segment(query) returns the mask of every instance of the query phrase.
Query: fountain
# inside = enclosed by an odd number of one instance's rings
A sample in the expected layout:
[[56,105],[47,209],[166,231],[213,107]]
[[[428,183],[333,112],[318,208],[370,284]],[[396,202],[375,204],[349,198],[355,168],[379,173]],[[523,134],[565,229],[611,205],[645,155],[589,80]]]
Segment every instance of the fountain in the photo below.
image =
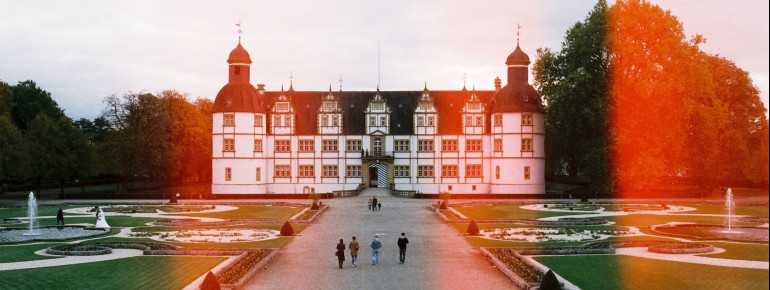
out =
[[728,229],[725,233],[732,233],[732,213],[735,207],[734,199],[733,194],[731,188],[727,188],[726,195],[725,206],[728,212],[727,221],[728,225]]
[[37,218],[37,204],[36,199],[33,193],[34,192],[30,192],[28,200],[28,206],[27,215],[29,223],[28,231],[22,235],[34,236],[35,235],[41,235],[37,227],[38,223]]

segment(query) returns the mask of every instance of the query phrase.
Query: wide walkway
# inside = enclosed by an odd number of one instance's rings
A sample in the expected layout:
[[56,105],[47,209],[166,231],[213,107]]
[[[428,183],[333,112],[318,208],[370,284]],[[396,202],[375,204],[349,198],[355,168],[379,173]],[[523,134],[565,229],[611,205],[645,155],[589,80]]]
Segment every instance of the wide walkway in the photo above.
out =
[[[322,200],[331,206],[315,223],[306,229],[282,250],[269,266],[253,278],[247,285],[247,289],[515,289],[514,285],[449,225],[442,223],[426,206],[433,200],[421,200],[391,197],[385,189],[367,189],[359,197]],[[353,267],[347,250],[344,269],[338,269],[335,247],[341,237],[347,245],[354,234],[361,245],[358,267]],[[410,241],[405,265],[399,265],[396,241],[401,232],[405,232]],[[369,245],[375,234],[384,242],[379,265],[372,265]],[[382,211],[376,212],[367,210],[367,200],[374,195],[383,203]]]

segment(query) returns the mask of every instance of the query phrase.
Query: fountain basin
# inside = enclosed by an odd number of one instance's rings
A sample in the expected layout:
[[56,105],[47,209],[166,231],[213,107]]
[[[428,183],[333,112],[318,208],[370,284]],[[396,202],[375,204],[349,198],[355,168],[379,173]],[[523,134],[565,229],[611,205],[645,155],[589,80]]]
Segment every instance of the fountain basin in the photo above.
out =
[[764,243],[768,243],[769,237],[769,233],[768,228],[748,227],[739,227],[733,226],[729,231],[727,226],[721,225],[695,224],[677,224],[675,225],[660,225],[649,227],[652,231],[663,235],[681,237],[698,240],[713,240],[734,241]]
[[52,241],[65,240],[75,238],[88,237],[101,235],[109,233],[109,229],[104,229],[72,225],[74,226],[52,226],[35,228],[37,234],[33,235],[28,235],[28,229],[24,228],[12,228],[0,229],[0,244],[36,241]]

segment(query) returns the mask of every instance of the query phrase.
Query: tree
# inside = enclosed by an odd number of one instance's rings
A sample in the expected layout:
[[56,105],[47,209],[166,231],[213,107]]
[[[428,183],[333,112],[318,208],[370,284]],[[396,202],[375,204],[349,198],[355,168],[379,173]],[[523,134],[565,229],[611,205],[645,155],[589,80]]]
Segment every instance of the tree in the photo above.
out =
[[538,58],[534,65],[535,85],[546,100],[546,153],[547,173],[552,174],[566,174],[572,176],[579,176],[589,181],[591,190],[609,191],[611,187],[608,130],[608,52],[606,32],[608,24],[608,7],[606,1],[599,1],[583,22],[576,23],[567,32],[560,52],[555,53],[547,49],[538,49]]
[[0,80],[0,117],[5,116],[11,118],[14,105],[15,105],[12,98],[13,88],[8,84]]
[[18,182],[24,180],[28,172],[27,167],[28,158],[25,158],[27,154],[27,147],[21,133],[12,121],[9,116],[0,115],[0,193],[2,193],[5,184],[13,182]]
[[65,116],[63,112],[52,98],[50,93],[37,86],[35,82],[31,80],[23,81],[12,87],[13,91],[12,96],[12,101],[14,104],[12,112],[12,118],[17,127],[24,131],[27,127],[27,124],[39,114],[45,114],[50,120],[55,120]]

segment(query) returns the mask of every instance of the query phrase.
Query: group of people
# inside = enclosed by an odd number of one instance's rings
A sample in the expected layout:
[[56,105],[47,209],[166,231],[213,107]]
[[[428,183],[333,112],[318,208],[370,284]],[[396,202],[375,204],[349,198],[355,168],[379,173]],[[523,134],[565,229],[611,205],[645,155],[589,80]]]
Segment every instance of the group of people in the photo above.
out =
[[382,203],[378,201],[379,200],[375,197],[373,197],[368,200],[368,209],[374,211],[378,211],[381,209],[382,205]]
[[[357,267],[358,253],[360,249],[360,245],[355,236],[353,236],[351,242],[346,246],[342,238],[336,246],[336,250],[335,254],[338,258],[339,268],[342,269],[345,258],[345,252],[346,248],[350,250],[351,261],[354,267]],[[381,241],[376,234],[370,245],[371,250],[372,248],[372,265],[378,265],[379,263],[381,249],[383,245]],[[397,243],[399,250],[399,263],[404,265],[405,261],[407,244],[409,243],[408,239],[404,233],[401,233],[401,235],[398,239]]]

